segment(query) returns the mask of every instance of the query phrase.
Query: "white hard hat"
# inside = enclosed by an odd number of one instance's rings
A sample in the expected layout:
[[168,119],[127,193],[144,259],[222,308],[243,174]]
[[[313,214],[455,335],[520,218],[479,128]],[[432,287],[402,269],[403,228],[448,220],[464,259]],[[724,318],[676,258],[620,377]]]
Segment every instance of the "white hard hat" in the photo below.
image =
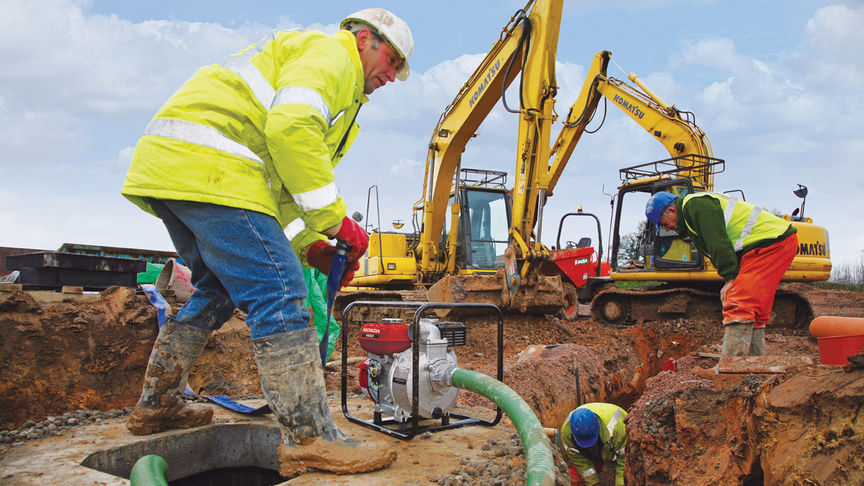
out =
[[369,26],[391,46],[402,59],[402,63],[396,72],[396,77],[403,82],[408,78],[410,71],[407,60],[412,55],[414,48],[414,41],[408,25],[400,18],[388,10],[380,8],[369,8],[354,13],[342,20],[340,28],[351,30],[350,25],[356,21]]

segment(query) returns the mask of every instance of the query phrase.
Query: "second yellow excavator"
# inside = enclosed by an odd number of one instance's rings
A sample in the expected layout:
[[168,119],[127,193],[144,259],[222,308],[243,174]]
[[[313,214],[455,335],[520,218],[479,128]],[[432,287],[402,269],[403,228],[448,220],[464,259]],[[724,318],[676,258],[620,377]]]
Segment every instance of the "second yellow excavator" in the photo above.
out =
[[[725,170],[725,161],[714,157],[708,137],[696,124],[694,115],[665,102],[632,74],[627,76],[637,87],[608,76],[606,72],[611,53],[604,51],[595,55],[579,98],[571,110],[554,147],[555,159],[568,160],[594,114],[601,98],[621,109],[665,147],[671,158],[626,168],[619,171],[622,183],[614,200],[614,216],[609,263],[611,270],[608,276],[597,273],[587,278],[570,300],[591,301],[593,318],[613,324],[631,324],[638,321],[660,320],[706,312],[719,313],[718,292],[723,280],[708,260],[685,238],[643,221],[639,226],[637,259],[622,263],[620,257],[624,215],[643,214],[645,203],[650,196],[659,191],[667,191],[677,195],[714,190],[714,175]],[[786,216],[797,229],[800,245],[798,254],[784,276],[783,281],[819,281],[829,279],[831,267],[827,230],[800,215]],[[781,289],[775,299],[775,320],[794,327],[806,325],[813,316],[811,305],[799,294]],[[611,282],[663,283],[638,290],[618,290]]]

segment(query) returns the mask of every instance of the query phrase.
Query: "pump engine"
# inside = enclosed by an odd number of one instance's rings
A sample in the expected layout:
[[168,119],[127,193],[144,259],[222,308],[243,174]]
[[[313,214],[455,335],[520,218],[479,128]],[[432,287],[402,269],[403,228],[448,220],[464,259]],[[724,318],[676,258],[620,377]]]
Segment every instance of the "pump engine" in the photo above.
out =
[[[412,385],[412,327],[399,318],[388,318],[378,322],[366,323],[360,328],[359,343],[368,354],[367,360],[359,364],[359,382],[364,394],[375,402],[375,413],[392,416],[397,422],[404,423],[411,419],[413,390]],[[419,328],[418,351],[418,411],[420,416],[426,418],[439,418],[451,408],[458,397],[459,389],[445,384],[444,373],[456,368],[457,362],[452,346],[465,345],[466,327],[463,323],[442,321],[432,318],[423,318],[418,321]]]

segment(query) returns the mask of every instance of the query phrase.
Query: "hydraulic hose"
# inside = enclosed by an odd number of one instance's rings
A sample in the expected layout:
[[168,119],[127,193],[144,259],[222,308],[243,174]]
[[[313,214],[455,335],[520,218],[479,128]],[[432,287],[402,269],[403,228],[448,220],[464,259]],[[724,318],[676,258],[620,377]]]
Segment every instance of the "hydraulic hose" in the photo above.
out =
[[446,375],[450,385],[475,392],[491,400],[507,414],[521,438],[526,457],[526,485],[553,485],[555,481],[553,453],[549,442],[537,417],[525,401],[514,391],[506,385],[485,374],[459,368],[453,368]]
[[167,463],[161,456],[152,454],[143,456],[136,461],[132,468],[130,476],[130,486],[168,486],[166,475],[168,471],[168,467]]

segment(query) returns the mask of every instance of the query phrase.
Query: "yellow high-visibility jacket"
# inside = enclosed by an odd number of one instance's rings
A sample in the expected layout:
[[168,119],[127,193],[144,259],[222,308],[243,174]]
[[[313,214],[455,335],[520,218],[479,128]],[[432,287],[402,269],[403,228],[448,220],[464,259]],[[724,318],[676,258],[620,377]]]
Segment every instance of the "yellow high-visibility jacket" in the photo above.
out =
[[765,247],[784,239],[797,231],[789,222],[745,201],[723,194],[699,192],[677,199],[678,221],[676,228],[679,233],[687,235],[699,251],[709,257],[720,275],[726,280],[734,279],[738,275],[740,256],[756,248]]
[[254,45],[213,65],[201,68],[161,107],[138,142],[121,193],[147,212],[154,213],[146,198],[197,201],[257,211],[275,217],[284,228],[298,257],[306,265],[305,251],[314,241],[326,239],[321,232],[341,222],[347,210],[335,184],[333,171],[360,131],[355,119],[359,107],[369,99],[364,95],[364,72],[353,34],[342,30],[331,36],[315,31],[276,32]]
[[[599,418],[599,432],[598,445],[602,462],[614,464],[615,470],[615,486],[624,486],[625,455],[627,440],[626,428],[623,419],[628,415],[623,409],[613,404],[596,402],[583,404],[580,408],[587,408],[596,414]],[[585,456],[572,438],[569,415],[560,428],[560,437],[566,451],[566,455],[586,486],[592,486],[599,483],[599,476],[592,460]]]

